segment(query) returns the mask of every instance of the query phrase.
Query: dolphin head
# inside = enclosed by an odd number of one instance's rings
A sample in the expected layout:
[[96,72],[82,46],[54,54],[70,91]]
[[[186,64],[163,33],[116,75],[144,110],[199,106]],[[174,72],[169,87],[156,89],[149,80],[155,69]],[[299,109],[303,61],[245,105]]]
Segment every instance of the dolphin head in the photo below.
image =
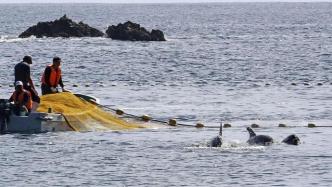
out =
[[290,145],[297,145],[301,142],[300,141],[299,137],[294,134],[290,135],[283,140],[282,142]]
[[209,146],[212,147],[221,147],[223,140],[222,142],[222,137],[221,136],[217,136],[213,138],[210,142]]

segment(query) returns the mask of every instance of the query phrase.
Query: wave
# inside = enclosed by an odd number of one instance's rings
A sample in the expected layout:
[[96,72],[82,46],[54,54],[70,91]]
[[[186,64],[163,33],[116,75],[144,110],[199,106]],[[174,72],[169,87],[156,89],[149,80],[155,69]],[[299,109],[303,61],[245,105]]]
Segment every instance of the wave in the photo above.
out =
[[267,150],[265,146],[255,145],[250,145],[245,142],[242,142],[238,140],[231,140],[229,141],[225,141],[221,147],[209,147],[207,142],[201,142],[198,144],[192,145],[187,147],[183,147],[186,149],[193,150],[215,150],[223,152],[233,152],[231,153],[238,152],[250,152],[257,151],[259,152]]
[[0,43],[12,43],[17,42],[28,41],[36,39],[37,38],[33,36],[28,38],[20,38],[16,36],[1,35],[0,38]]
[[26,38],[20,38],[16,36],[1,35],[0,38],[0,43],[9,43],[22,42],[36,40],[40,41],[47,40],[60,40],[64,39],[72,41],[83,41],[89,39],[89,41],[99,41],[108,39],[110,38],[102,37],[72,37],[68,38],[56,37],[55,38],[51,37],[35,38],[37,37],[33,36]]

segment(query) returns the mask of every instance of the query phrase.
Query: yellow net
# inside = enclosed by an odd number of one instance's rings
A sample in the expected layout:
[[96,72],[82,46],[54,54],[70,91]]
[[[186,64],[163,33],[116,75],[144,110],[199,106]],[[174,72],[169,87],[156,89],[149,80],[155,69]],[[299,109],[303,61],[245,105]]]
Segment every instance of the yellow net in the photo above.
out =
[[48,109],[51,107],[53,112],[62,113],[65,117],[70,126],[76,131],[94,131],[117,130],[127,130],[148,127],[137,122],[131,122],[128,120],[119,118],[114,114],[107,112],[103,110],[99,107],[84,100],[76,96],[69,92],[64,92],[62,93],[45,95],[41,96],[41,103],[36,111],[41,112],[48,112]]

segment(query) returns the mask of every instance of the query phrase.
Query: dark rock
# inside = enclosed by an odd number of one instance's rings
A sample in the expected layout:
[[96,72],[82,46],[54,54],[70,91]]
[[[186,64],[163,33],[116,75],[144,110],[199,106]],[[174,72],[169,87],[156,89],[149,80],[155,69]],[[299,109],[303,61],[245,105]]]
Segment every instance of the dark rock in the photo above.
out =
[[151,33],[151,37],[152,41],[166,41],[164,35],[164,33],[162,31],[158,30],[156,30],[152,29]]
[[104,35],[104,33],[81,22],[78,23],[74,22],[65,15],[64,16],[57,20],[49,22],[39,22],[38,24],[31,27],[19,35],[20,38],[24,38],[29,37],[33,35],[37,37],[37,38],[46,37],[99,37]]
[[115,40],[119,40],[140,41],[166,41],[163,32],[159,30],[152,30],[151,32],[147,31],[144,27],[142,27],[138,24],[128,21],[123,24],[119,23],[116,27],[115,25],[109,26],[107,30],[106,31],[107,37],[111,38]]

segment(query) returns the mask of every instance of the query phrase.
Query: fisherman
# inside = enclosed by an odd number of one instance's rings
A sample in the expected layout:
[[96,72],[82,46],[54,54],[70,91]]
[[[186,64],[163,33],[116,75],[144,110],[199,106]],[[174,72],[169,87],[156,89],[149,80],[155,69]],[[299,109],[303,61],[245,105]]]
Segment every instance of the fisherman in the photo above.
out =
[[30,92],[24,89],[23,87],[24,85],[22,81],[17,81],[15,84],[15,90],[11,96],[9,100],[9,102],[14,102],[14,106],[13,110],[14,114],[19,115],[23,112],[24,114],[25,115],[31,112],[32,106],[32,100]]
[[39,99],[38,93],[35,88],[33,82],[31,78],[30,71],[30,66],[32,63],[32,57],[30,56],[24,56],[23,59],[23,61],[15,65],[14,71],[15,79],[15,84],[17,81],[21,81],[23,84],[23,88],[28,91],[30,92],[33,103],[32,111],[34,111],[37,109],[40,102],[40,97]]
[[49,65],[46,67],[41,80],[42,84],[41,87],[42,95],[50,94],[54,93],[58,93],[58,91],[57,86],[60,85],[62,89],[63,92],[67,92],[68,91],[64,89],[64,85],[62,81],[62,77],[61,70],[60,66],[62,61],[61,60],[59,57],[54,57],[53,59],[53,63],[50,65]]

